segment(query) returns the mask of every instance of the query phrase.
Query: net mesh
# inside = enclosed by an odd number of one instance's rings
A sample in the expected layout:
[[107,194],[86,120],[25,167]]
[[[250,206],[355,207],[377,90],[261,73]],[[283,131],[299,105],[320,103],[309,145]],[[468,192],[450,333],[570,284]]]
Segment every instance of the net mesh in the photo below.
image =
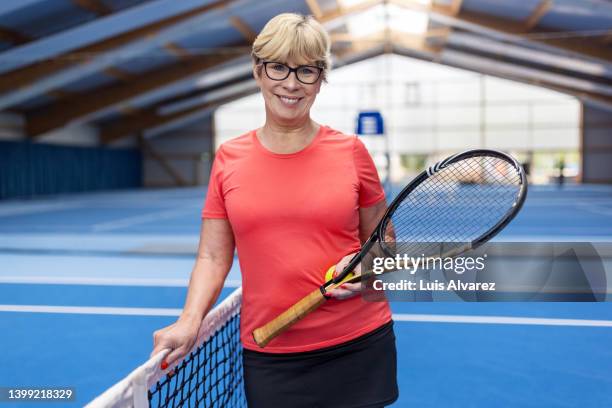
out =
[[174,375],[161,379],[148,393],[148,397],[151,407],[233,407],[245,406],[242,385],[242,378],[241,349],[239,337],[239,315],[235,315],[220,328],[210,339],[193,351],[175,370]]
[[240,341],[240,315],[241,289],[238,289],[207,315],[201,326],[195,346],[185,359],[177,365],[162,371],[160,365],[166,353],[160,353],[135,370],[123,380],[112,387],[89,404],[88,408],[110,407],[246,407],[242,370],[242,347]]

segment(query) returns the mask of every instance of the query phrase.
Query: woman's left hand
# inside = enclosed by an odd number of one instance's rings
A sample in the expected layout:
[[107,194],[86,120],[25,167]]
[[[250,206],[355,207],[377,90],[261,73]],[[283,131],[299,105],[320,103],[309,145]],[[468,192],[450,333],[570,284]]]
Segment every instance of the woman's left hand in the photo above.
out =
[[[339,287],[327,292],[331,298],[341,300],[348,299],[360,294],[362,287],[361,281],[354,283],[344,283]],[[341,273],[346,266],[350,261],[356,253],[352,253],[342,258],[338,263],[335,268],[334,277]],[[352,272],[359,274],[361,271],[361,264],[359,263]]]

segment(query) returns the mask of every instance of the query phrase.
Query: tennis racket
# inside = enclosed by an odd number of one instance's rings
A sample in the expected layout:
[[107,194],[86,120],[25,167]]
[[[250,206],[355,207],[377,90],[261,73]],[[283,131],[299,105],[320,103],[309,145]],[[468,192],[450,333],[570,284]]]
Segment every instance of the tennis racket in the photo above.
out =
[[[421,173],[406,186],[391,203],[369,239],[364,243],[360,252],[355,255],[341,273],[328,281],[268,323],[252,332],[253,338],[260,347],[264,347],[274,338],[316,309],[327,300],[326,293],[346,282],[355,282],[371,277],[373,273],[365,271],[358,275],[351,273],[371,250],[392,257],[398,254],[415,254],[427,256],[453,257],[475,248],[488,241],[503,229],[521,209],[527,194],[527,180],[523,169],[513,157],[499,151],[480,149],[456,154],[431,166]],[[428,254],[427,243],[433,243]]]

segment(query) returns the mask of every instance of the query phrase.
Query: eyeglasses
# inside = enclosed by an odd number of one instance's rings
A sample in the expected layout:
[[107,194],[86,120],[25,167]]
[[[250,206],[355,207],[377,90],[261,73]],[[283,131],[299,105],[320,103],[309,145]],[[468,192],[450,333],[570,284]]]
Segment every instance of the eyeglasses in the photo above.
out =
[[308,65],[302,65],[295,68],[291,68],[283,63],[267,61],[264,61],[263,64],[266,75],[272,80],[279,81],[285,80],[293,72],[295,73],[297,80],[305,84],[314,84],[319,78],[323,70],[321,67]]

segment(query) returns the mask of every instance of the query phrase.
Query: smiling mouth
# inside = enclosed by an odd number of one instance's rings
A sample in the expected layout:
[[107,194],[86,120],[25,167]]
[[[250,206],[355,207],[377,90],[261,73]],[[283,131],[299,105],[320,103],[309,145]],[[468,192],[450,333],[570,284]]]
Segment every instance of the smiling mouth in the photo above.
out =
[[281,101],[283,104],[290,105],[294,105],[298,103],[302,98],[294,97],[288,97],[284,96],[276,95]]

